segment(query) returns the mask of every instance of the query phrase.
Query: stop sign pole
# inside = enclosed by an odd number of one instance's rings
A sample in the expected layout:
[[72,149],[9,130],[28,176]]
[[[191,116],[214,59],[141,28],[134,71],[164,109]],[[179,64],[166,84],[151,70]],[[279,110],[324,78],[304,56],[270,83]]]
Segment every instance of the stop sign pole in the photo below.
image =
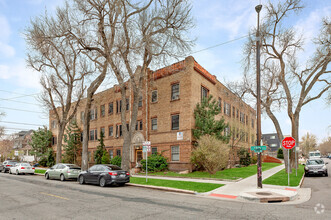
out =
[[[282,140],[282,145],[285,149],[289,150],[293,148],[295,146],[295,142],[296,142],[294,138],[290,137],[287,137]],[[289,156],[290,152],[288,150],[288,186],[290,186],[290,177],[289,173],[290,167],[290,161]]]

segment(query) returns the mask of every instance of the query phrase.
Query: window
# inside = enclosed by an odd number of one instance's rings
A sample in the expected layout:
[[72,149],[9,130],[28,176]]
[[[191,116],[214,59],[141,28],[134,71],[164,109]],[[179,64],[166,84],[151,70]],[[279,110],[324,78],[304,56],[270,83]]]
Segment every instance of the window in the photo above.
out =
[[121,150],[119,149],[117,149],[116,154],[117,156],[121,156]]
[[241,112],[240,113],[240,122],[245,123],[245,114]]
[[158,101],[158,95],[157,90],[153,90],[152,93],[151,102],[154,103]]
[[56,128],[56,121],[54,120],[52,120],[51,124],[51,128],[54,129]]
[[110,159],[113,159],[113,150],[109,150],[109,153]]
[[151,150],[152,154],[157,154],[157,147],[152,147]]
[[224,131],[225,135],[225,136],[229,136],[230,134],[230,128],[229,127],[225,127]]
[[277,147],[277,144],[272,144],[269,146],[273,147]]
[[270,136],[270,139],[276,139],[276,136],[272,135],[274,136]]
[[239,117],[239,110],[237,108],[236,115],[237,120]]
[[120,124],[116,126],[116,137],[121,137],[122,135],[122,125]]
[[130,110],[129,109],[130,103],[128,97],[126,100],[126,111]]
[[100,110],[101,117],[104,117],[105,115],[105,105],[101,105]]
[[178,100],[179,98],[179,83],[175,84],[173,84],[171,90],[171,100]]
[[172,120],[172,130],[179,130],[179,115],[173,115],[171,116]]
[[94,120],[97,119],[97,108],[93,109],[91,109],[90,112],[90,120]]
[[83,132],[81,132],[80,137],[80,141],[83,142]]
[[218,106],[220,109],[220,114],[222,111],[222,100],[219,96],[218,101]]
[[235,107],[232,107],[232,117],[235,118]]
[[144,121],[140,120],[138,121],[137,121],[135,129],[137,130],[140,129],[138,130],[143,130],[143,122]]
[[205,98],[209,97],[208,96],[209,90],[206,88],[202,86],[201,87],[201,101]]
[[171,149],[171,161],[179,161],[179,157],[180,151],[179,146],[172,146]]
[[116,113],[120,113],[121,112],[122,104],[122,100],[117,100],[116,103],[117,104],[116,109]]
[[113,102],[109,103],[108,115],[109,114],[113,114]]
[[229,104],[225,102],[224,103],[224,114],[225,114],[229,116],[231,116],[231,108],[230,104]]
[[109,136],[112,137],[113,135],[113,126],[109,126]]
[[56,145],[57,144],[57,140],[56,136],[53,136],[52,139],[52,145]]
[[105,134],[105,128],[103,126],[101,129],[101,132],[104,136]]
[[153,118],[152,120],[151,118],[151,130],[157,130],[157,118]]
[[95,130],[90,130],[90,134],[89,139],[90,141],[97,140],[97,129],[93,129]]
[[247,126],[248,123],[248,116],[246,114],[246,121],[245,122]]
[[253,129],[254,127],[254,123],[255,125],[254,120],[255,119],[251,119],[251,125]]
[[142,107],[142,96],[140,96],[139,99],[138,103],[138,107]]
[[80,115],[81,122],[83,122],[84,118],[84,111],[82,111]]

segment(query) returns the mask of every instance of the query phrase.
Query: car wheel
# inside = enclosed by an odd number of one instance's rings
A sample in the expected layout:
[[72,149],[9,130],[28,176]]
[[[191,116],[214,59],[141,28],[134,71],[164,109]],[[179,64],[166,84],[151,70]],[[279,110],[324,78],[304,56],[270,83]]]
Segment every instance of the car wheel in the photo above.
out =
[[46,180],[47,179],[49,179],[49,174],[47,172],[45,175]]
[[80,176],[79,177],[79,183],[82,184],[80,185],[85,184],[84,176],[82,175]]
[[65,178],[63,174],[60,175],[60,180],[63,181],[65,181]]
[[104,178],[105,177],[100,178],[99,183],[99,184],[101,187],[105,187],[106,185],[106,180]]
[[328,172],[327,173],[326,171],[325,176],[328,177]]

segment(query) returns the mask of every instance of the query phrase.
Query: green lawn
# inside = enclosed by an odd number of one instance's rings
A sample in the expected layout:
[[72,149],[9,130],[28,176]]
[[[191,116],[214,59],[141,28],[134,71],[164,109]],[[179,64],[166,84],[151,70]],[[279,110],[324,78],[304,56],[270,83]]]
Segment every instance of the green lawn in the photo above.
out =
[[46,171],[47,170],[35,169],[35,173],[39,173],[44,174]]
[[130,179],[130,183],[146,185],[158,186],[174,188],[178,189],[189,190],[201,193],[210,191],[220,187],[224,185],[222,184],[202,183],[184,181],[164,180],[156,179],[152,179],[148,178],[148,182],[146,184],[146,178],[135,177],[131,177]]
[[[218,171],[215,175],[211,175],[207,172],[197,171],[191,173],[185,174],[181,174],[174,172],[161,172],[149,173],[149,175],[162,176],[192,178],[207,178],[222,179],[235,180],[241,178],[245,178],[253,175],[257,173],[257,165],[250,165],[252,166],[237,168],[227,169],[220,171]],[[274,163],[263,163],[262,166],[262,171],[264,171],[280,165],[282,164]]]
[[[285,171],[285,169],[282,170],[272,176],[268,178],[263,181],[263,184],[267,184],[284,186],[288,186],[288,175]],[[292,169],[292,174],[290,174],[290,186],[298,186],[304,173],[304,166],[299,164],[297,173],[297,177],[295,169]]]

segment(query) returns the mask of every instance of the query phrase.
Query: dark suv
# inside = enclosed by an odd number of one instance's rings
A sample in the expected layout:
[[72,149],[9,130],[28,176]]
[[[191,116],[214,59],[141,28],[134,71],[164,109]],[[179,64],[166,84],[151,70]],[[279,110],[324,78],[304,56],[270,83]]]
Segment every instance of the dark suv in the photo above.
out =
[[5,172],[9,171],[10,167],[17,165],[15,164],[19,162],[16,161],[6,160],[6,162],[5,160],[1,166],[0,164],[0,172],[2,172],[7,173]]

